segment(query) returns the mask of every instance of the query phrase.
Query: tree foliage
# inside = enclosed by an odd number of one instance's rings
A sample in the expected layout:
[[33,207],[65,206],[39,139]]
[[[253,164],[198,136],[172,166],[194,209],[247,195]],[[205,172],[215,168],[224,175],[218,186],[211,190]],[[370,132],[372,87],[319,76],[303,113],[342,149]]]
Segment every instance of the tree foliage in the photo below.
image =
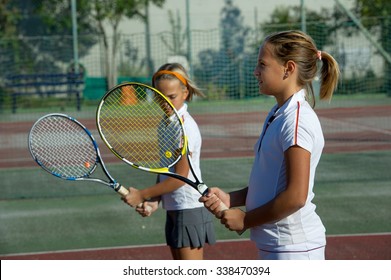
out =
[[[55,67],[55,62],[72,63],[73,56],[72,51],[72,40],[53,39],[43,43],[38,41],[34,46],[28,43],[25,38],[35,36],[72,36],[71,0],[0,0],[0,21],[1,25],[0,36],[17,38],[17,44],[7,44],[14,49],[10,52],[14,54],[14,62],[18,61],[18,55],[29,56],[30,64],[44,63],[38,60],[44,58],[48,71],[56,71],[48,68]],[[163,6],[166,0],[77,0],[77,20],[79,39],[78,49],[80,57],[86,55],[91,47],[93,46],[102,38],[105,56],[105,68],[109,88],[116,83],[116,55],[120,38],[118,27],[121,21],[125,19],[138,18],[143,21],[147,21],[146,7],[151,3],[159,7]],[[67,54],[51,51],[55,49],[66,49],[71,50]],[[23,65],[24,72],[29,72],[27,65]],[[50,51],[46,50],[50,44]]]
[[221,34],[221,49],[226,51],[230,55],[237,56],[244,51],[245,40],[250,30],[248,27],[244,26],[244,19],[239,8],[233,5],[233,0],[225,0],[225,5],[220,13],[221,17],[220,24]]
[[362,23],[366,28],[370,30],[372,35],[376,36],[383,47],[388,53],[391,53],[391,1],[387,0],[356,0],[356,6],[354,9],[355,14],[360,17],[371,18],[377,18],[374,20],[367,20]]
[[[138,18],[145,22],[147,19],[146,7],[151,3],[161,8],[166,0],[77,0],[77,16],[78,24],[80,24],[79,31],[80,34],[98,34],[103,39],[103,43],[105,56],[105,67],[108,85],[109,88],[116,84],[117,76],[117,71],[116,58],[120,40],[120,34],[118,29],[120,22],[126,19]],[[45,19],[48,27],[58,32],[61,32],[61,28],[70,24],[69,9],[70,0],[42,0],[41,4],[39,8],[41,16]],[[69,17],[64,17],[65,13]]]
[[[366,28],[374,39],[376,39],[383,49],[391,56],[391,1],[387,0],[355,0],[355,4],[351,12],[359,19],[361,24]],[[337,23],[339,28],[344,28],[346,36],[355,36],[360,30],[344,12],[336,8],[334,14]],[[385,58],[384,77],[384,82],[383,89],[391,97],[391,65]]]
[[195,68],[195,74],[201,77],[200,82],[205,84],[208,89],[212,84],[214,88],[209,90],[231,99],[236,99],[241,97],[240,87],[241,83],[240,78],[240,69],[245,49],[244,49],[247,37],[249,33],[250,29],[244,25],[244,20],[240,10],[234,5],[232,0],[225,0],[225,5],[221,11],[220,16],[220,20],[221,42],[219,50],[214,50],[210,49],[199,52],[200,66]]
[[10,36],[16,34],[17,24],[17,23],[21,16],[20,14],[20,10],[16,8],[17,7],[11,5],[11,0],[0,0],[0,37],[5,37]]
[[[261,24],[261,29],[264,34],[267,34],[279,31],[295,29],[296,30],[301,30],[301,10],[300,6],[279,6],[272,13],[270,19]],[[318,49],[323,49],[324,46],[332,43],[332,31],[334,30],[334,26],[329,24],[330,11],[324,8],[323,7],[319,13],[308,9],[305,10],[306,16],[306,31],[315,41]]]
[[170,51],[171,55],[177,55],[186,56],[187,54],[185,48],[184,50],[185,43],[187,40],[187,34],[186,32],[182,30],[181,19],[180,15],[178,11],[177,11],[176,16],[175,18],[173,12],[170,10],[168,13],[169,22],[171,27],[170,38],[168,39],[167,40],[166,36],[162,35],[160,37],[163,43],[168,49]]

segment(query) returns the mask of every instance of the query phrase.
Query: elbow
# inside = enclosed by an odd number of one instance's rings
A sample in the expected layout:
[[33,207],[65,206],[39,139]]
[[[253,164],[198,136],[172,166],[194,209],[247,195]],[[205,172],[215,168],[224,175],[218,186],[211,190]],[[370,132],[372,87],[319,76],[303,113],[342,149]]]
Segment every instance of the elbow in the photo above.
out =
[[298,211],[302,208],[304,207],[305,203],[304,203],[297,201],[293,202],[293,201],[287,205],[286,206],[286,210],[285,215],[287,216],[292,214]]
[[306,204],[307,197],[302,195],[298,195],[300,196],[297,196],[293,199],[291,199],[289,204],[290,212],[292,212],[292,213],[297,211],[304,207]]
[[308,194],[308,186],[306,185],[299,185],[289,188],[288,193],[289,198],[290,196],[289,204],[291,209],[295,211],[299,210],[305,206],[307,202]]
[[298,210],[304,207],[306,203],[306,201],[305,200],[301,200],[297,202],[295,206],[297,209]]
[[298,197],[294,200],[292,204],[292,208],[296,211],[297,211],[304,207],[306,204],[307,197],[305,196],[300,196]]

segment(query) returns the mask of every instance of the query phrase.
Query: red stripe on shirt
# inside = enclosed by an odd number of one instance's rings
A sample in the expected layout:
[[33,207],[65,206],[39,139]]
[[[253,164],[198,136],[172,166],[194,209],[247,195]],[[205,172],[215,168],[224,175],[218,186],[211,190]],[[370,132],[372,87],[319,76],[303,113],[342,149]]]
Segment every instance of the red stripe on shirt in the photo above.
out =
[[294,144],[297,145],[298,132],[299,116],[300,108],[300,104],[298,101],[297,104],[298,108],[297,106],[296,120],[295,133],[294,140]]

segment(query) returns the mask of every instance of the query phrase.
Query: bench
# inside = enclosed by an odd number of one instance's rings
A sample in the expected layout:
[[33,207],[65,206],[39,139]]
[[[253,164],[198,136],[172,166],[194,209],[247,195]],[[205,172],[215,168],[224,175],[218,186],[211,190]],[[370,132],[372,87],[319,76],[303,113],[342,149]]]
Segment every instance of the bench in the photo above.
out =
[[37,95],[41,97],[50,96],[60,94],[66,94],[67,96],[76,95],[76,107],[78,111],[80,111],[81,103],[80,105],[81,94],[80,94],[83,89],[82,85],[84,85],[84,78],[82,73],[78,74],[72,73],[59,73],[55,74],[18,74],[5,76],[5,87],[11,90],[12,104],[12,112],[16,114],[17,104],[17,100],[19,96],[33,95]]

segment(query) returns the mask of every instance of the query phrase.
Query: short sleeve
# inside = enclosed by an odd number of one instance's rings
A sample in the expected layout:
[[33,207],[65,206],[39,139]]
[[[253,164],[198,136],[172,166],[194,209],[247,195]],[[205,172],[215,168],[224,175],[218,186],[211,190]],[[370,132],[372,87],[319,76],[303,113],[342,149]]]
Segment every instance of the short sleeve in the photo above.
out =
[[311,116],[302,111],[295,110],[292,115],[287,117],[281,128],[281,135],[282,147],[284,152],[291,147],[296,145],[301,147],[305,149],[310,152],[312,151],[314,144],[314,137],[313,126],[311,122]]

